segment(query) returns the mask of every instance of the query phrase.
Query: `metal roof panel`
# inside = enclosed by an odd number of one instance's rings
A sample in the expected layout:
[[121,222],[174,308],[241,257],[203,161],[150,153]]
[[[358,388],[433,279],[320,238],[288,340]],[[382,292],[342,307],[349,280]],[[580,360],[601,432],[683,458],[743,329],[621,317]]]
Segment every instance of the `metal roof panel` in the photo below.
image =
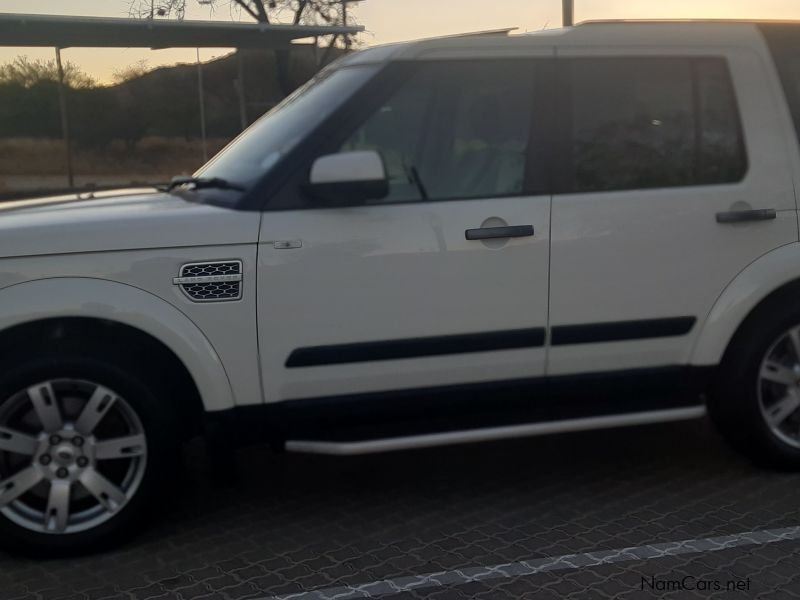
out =
[[120,18],[0,13],[0,46],[41,47],[137,47],[152,48],[185,47],[279,48],[289,46],[293,40],[335,34],[351,34],[363,31],[364,27],[286,25],[186,20],[181,21]]

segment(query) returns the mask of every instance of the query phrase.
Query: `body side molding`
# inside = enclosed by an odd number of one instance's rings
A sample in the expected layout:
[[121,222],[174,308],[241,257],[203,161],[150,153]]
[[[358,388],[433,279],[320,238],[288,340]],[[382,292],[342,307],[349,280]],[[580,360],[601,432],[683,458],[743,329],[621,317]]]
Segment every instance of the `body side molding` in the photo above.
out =
[[697,319],[692,316],[600,323],[555,326],[551,328],[551,344],[556,345],[583,344],[678,336],[689,334]]
[[[545,341],[545,328],[525,329],[392,340],[375,341],[296,348],[288,357],[285,366],[289,368],[318,366],[466,353],[541,347]],[[629,321],[556,326],[551,329],[552,345],[581,344],[676,336],[684,335],[691,331],[697,319],[691,316]]]
[[470,334],[463,334],[418,338],[331,345],[300,348],[293,351],[286,361],[286,367],[291,368],[398,359],[440,355],[539,347],[544,346],[545,336],[545,328],[526,329]]

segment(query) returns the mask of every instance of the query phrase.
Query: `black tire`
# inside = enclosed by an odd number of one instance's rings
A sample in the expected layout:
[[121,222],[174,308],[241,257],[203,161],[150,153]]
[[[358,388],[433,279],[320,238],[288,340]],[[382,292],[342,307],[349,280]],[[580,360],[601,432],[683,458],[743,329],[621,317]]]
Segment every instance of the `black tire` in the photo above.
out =
[[38,556],[73,556],[104,550],[124,542],[143,525],[154,517],[153,502],[157,496],[163,501],[171,496],[162,489],[169,481],[168,476],[177,465],[178,437],[174,416],[170,410],[169,397],[163,390],[167,388],[157,375],[148,374],[147,369],[122,355],[116,356],[106,348],[102,351],[72,346],[59,349],[27,359],[18,359],[0,375],[0,411],[13,395],[41,381],[61,379],[77,379],[95,382],[111,389],[124,398],[141,422],[147,445],[147,457],[142,478],[134,495],[108,520],[84,531],[54,534],[34,531],[17,524],[0,512],[0,544],[10,552]]
[[751,313],[731,340],[713,381],[709,399],[709,412],[712,420],[729,443],[737,450],[761,466],[786,470],[800,470],[800,447],[793,446],[777,436],[770,428],[761,410],[759,395],[759,378],[762,362],[772,345],[788,330],[800,324],[800,285],[794,285],[767,299]]

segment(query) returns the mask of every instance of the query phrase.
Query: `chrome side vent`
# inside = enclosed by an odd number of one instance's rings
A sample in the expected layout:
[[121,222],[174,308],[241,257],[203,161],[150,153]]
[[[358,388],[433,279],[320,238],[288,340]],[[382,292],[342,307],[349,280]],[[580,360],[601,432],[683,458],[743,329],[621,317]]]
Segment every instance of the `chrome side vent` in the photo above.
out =
[[181,267],[180,276],[173,278],[173,283],[180,286],[183,292],[192,300],[196,302],[211,302],[239,300],[242,295],[242,262],[237,260],[185,264]]

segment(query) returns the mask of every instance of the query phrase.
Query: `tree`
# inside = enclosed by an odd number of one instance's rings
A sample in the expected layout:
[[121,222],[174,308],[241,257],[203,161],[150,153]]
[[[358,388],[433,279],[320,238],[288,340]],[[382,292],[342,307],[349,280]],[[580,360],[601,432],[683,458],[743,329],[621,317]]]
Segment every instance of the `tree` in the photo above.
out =
[[[259,23],[271,23],[318,25],[341,25],[347,22],[347,3],[355,0],[196,0],[199,4],[209,6],[213,11],[218,4],[227,3],[233,13],[245,13]],[[157,16],[172,17],[180,19],[184,17],[188,0],[134,0],[131,11],[132,15],[140,18]],[[277,80],[284,94],[288,95],[296,85],[290,79],[289,50],[276,50],[276,60]],[[329,62],[339,41],[339,35],[334,35],[321,59],[322,64]],[[344,36],[342,41],[345,48],[349,48],[352,42],[349,36]]]
[[141,77],[150,71],[149,65],[147,59],[142,59],[125,67],[113,70],[112,78],[115,83],[119,84],[136,79]]
[[[258,22],[265,23],[278,23],[328,25],[342,24],[345,20],[346,3],[341,0],[228,0],[232,12],[244,12]],[[131,8],[131,15],[140,18],[153,16],[174,17],[180,19],[184,17],[187,4],[192,0],[136,0]],[[224,0],[196,0],[198,4],[208,6],[213,10]]]
[[[0,84],[16,84],[29,89],[39,83],[47,81],[54,82],[59,81],[58,69],[55,59],[47,60],[31,60],[25,55],[16,57],[11,61],[0,65]],[[65,86],[75,89],[85,89],[97,86],[95,80],[74,64],[68,61],[63,64]]]

